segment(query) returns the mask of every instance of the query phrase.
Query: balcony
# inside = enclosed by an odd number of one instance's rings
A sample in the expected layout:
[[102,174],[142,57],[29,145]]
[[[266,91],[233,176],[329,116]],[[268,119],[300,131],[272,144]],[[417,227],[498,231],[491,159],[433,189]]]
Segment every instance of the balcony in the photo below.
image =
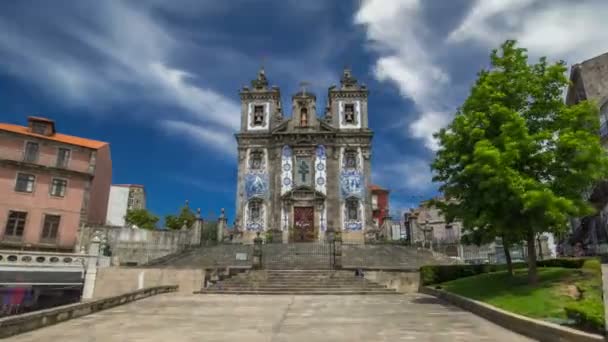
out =
[[92,176],[94,171],[94,167],[85,162],[78,160],[70,160],[67,164],[65,163],[58,162],[57,154],[38,153],[38,155],[34,157],[25,154],[24,150],[11,149],[7,148],[0,148],[0,165],[9,165],[41,171],[50,170],[63,172],[68,174],[72,174]]

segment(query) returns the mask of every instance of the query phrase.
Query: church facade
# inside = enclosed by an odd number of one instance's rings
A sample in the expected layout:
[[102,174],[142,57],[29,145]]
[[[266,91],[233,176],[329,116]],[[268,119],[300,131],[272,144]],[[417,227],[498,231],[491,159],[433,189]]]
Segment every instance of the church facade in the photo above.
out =
[[243,87],[240,92],[241,104],[241,129],[236,135],[238,147],[238,174],[236,198],[236,225],[244,234],[245,241],[250,241],[259,232],[272,232],[275,239],[279,238],[284,242],[306,242],[323,240],[328,227],[341,233],[342,239],[363,240],[365,230],[373,225],[370,196],[366,189],[370,182],[371,168],[371,145],[373,133],[368,126],[367,88],[356,80],[348,69],[344,70],[339,86],[331,86],[328,90],[328,101],[322,111],[317,110],[316,95],[303,89],[291,97],[291,116],[286,118],[279,87],[270,86],[262,68],[249,87]]

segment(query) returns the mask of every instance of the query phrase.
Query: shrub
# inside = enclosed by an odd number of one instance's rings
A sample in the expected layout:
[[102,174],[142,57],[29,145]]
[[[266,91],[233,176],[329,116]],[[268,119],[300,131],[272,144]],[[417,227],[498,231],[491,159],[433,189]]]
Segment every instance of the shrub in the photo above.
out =
[[[439,265],[425,266],[421,267],[420,272],[421,283],[423,286],[441,283],[461,278],[485,273],[503,271],[507,271],[507,264],[502,264],[498,265],[494,264],[487,264],[483,265]],[[599,267],[599,261],[597,265],[593,263],[598,259],[580,258],[562,258],[558,259],[551,259],[539,261],[536,264],[541,267],[582,268],[586,261],[589,268]],[[526,268],[528,264],[521,262],[513,263],[513,269]]]
[[[487,264],[485,265],[443,265],[425,266],[421,267],[420,272],[421,281],[422,285],[427,285],[441,283],[465,277],[472,276],[484,273],[494,272],[507,270],[507,264]],[[513,268],[522,268],[526,266],[524,263],[514,263]]]
[[565,310],[567,317],[573,320],[577,328],[591,332],[603,334],[604,330],[604,309],[602,301],[585,300],[565,306]]
[[598,273],[602,272],[601,271],[601,264],[599,259],[593,258],[591,258],[584,261],[582,268],[583,269],[589,270]]
[[537,266],[542,267],[556,267],[569,268],[573,268],[577,269],[582,267],[586,260],[590,260],[587,258],[559,258],[555,259],[551,259],[543,260],[537,262]]

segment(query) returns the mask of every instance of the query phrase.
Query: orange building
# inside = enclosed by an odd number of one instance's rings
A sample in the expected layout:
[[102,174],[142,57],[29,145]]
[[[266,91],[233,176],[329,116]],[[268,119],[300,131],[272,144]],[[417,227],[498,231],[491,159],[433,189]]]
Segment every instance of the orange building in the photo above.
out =
[[111,156],[109,143],[56,133],[55,122],[45,118],[29,117],[27,126],[0,123],[0,248],[27,248],[59,250],[72,250],[75,244],[78,229],[81,224],[105,224],[112,174]]

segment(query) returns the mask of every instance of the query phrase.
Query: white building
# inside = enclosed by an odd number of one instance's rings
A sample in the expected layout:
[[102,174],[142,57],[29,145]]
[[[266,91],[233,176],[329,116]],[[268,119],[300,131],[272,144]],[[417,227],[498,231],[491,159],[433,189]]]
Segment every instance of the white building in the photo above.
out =
[[110,226],[117,226],[122,227],[126,226],[125,220],[125,216],[128,210],[137,209],[146,209],[146,199],[145,190],[142,185],[126,184],[118,184],[111,186],[108,204],[108,208],[106,220],[106,224]]

